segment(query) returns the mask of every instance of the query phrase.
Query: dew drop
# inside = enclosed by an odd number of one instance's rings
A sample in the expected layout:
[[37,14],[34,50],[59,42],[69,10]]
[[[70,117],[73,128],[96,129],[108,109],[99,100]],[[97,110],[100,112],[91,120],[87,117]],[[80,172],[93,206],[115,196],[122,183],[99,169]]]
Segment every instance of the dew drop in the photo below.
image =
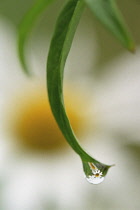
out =
[[91,163],[89,163],[90,168],[92,172],[91,174],[86,176],[87,181],[90,183],[94,184],[98,184],[102,182],[103,182],[104,178],[103,173],[98,169]]
[[98,163],[98,169],[97,166],[97,162],[96,165],[92,162],[83,162],[83,168],[85,173],[85,177],[88,182],[92,184],[99,184],[104,181],[105,176],[110,166],[105,165],[100,163],[100,166]]

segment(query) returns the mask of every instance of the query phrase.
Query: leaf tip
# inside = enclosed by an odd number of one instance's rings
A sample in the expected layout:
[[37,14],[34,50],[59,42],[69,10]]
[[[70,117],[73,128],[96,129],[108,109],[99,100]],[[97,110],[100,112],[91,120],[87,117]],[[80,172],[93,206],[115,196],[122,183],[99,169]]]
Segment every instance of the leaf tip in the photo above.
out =
[[17,48],[18,53],[17,51],[18,55],[20,64],[22,67],[22,69],[27,76],[31,76],[31,74],[28,68],[25,57],[24,52],[24,50],[22,46],[21,48],[19,41],[18,44],[18,50]]
[[135,44],[132,40],[132,42],[130,42],[127,49],[132,53],[135,53],[136,49]]

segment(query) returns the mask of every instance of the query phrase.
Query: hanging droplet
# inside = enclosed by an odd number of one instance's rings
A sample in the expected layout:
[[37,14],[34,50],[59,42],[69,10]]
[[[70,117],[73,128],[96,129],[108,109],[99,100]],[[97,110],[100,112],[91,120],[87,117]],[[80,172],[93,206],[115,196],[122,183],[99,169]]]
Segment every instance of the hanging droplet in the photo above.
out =
[[90,183],[94,184],[98,184],[104,181],[104,178],[102,172],[99,171],[101,170],[96,169],[91,171],[93,172],[93,174],[88,176],[86,176],[87,181]]
[[[84,169],[85,175],[86,178],[88,182],[94,184],[98,184],[104,181],[105,171],[106,170],[102,170],[104,171],[98,169],[92,162],[83,162]],[[106,168],[102,168],[104,169]]]

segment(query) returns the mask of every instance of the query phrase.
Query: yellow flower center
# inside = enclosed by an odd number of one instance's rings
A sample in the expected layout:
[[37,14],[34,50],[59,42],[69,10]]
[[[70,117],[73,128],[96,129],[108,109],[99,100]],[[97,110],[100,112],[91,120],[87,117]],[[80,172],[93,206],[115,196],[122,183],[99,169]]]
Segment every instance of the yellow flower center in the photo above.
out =
[[[41,88],[40,89],[25,93],[18,98],[18,105],[15,105],[14,109],[12,111],[13,115],[10,121],[10,129],[12,133],[21,144],[23,146],[26,148],[38,151],[53,151],[60,150],[66,146],[67,144],[57,125],[51,112],[47,97],[46,90]],[[67,94],[66,106],[69,118],[76,134],[79,134],[83,129],[84,121],[86,120],[81,109],[81,104],[79,104],[77,98],[77,94],[75,98],[73,94]],[[17,98],[13,103],[16,104]]]
[[97,173],[96,172],[95,177],[99,177],[100,175],[101,174]]

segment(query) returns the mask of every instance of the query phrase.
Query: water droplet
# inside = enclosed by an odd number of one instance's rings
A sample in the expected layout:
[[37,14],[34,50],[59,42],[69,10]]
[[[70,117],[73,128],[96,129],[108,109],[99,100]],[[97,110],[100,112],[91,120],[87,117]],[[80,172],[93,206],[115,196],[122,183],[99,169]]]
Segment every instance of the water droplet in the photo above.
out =
[[92,169],[92,175],[90,175],[86,176],[87,181],[93,184],[98,184],[102,182],[103,182],[104,178],[102,172],[96,168],[94,169]]
[[98,184],[104,181],[104,176],[103,172],[96,167],[93,163],[89,162],[88,163],[84,163],[84,170],[86,177],[87,181],[90,183],[94,184]]

